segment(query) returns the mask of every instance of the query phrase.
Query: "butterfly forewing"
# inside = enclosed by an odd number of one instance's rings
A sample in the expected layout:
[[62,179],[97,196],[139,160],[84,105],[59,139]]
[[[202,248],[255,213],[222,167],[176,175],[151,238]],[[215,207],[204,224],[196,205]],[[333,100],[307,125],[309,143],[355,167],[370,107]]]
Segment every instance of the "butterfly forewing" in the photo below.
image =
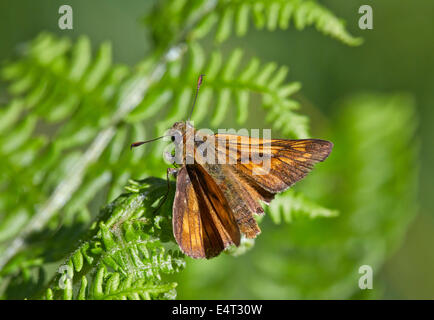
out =
[[[315,163],[325,160],[330,153],[333,146],[331,142],[317,139],[289,140],[278,139],[268,140],[230,135],[215,135],[216,156],[232,160],[232,164],[204,164],[203,166],[221,189],[231,207],[240,230],[249,238],[254,238],[260,231],[253,214],[262,214],[263,212],[260,201],[268,203],[273,199],[275,194],[283,191],[306,176]],[[265,168],[262,163],[251,161],[255,156],[264,157],[268,152],[271,166]],[[246,161],[242,156],[248,153],[251,160]]]
[[[272,193],[278,193],[288,188],[306,176],[317,162],[324,161],[330,153],[333,146],[332,142],[316,139],[288,140],[279,139],[267,140],[255,138],[241,139],[234,139],[232,135],[216,135],[216,153],[228,153],[230,149],[237,149],[235,166],[236,172],[243,176],[246,176],[248,180],[253,181],[261,188]],[[243,161],[242,155],[247,153],[250,155],[250,158],[257,158],[264,157],[268,152],[270,159],[270,166],[268,167],[261,163],[256,163],[253,161]],[[226,140],[226,143],[219,143],[220,140]]]

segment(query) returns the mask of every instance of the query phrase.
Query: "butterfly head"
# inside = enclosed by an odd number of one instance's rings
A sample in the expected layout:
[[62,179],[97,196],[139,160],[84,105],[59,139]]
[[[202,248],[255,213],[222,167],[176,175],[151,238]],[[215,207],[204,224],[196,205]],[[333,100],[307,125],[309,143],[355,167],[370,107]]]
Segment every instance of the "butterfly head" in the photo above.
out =
[[179,122],[175,122],[173,126],[171,128],[169,132],[169,134],[171,137],[172,142],[177,142],[181,140],[182,139],[183,140],[192,134],[194,134],[194,128],[192,124],[190,122],[186,121],[181,121]]
[[177,131],[181,133],[182,134],[184,134],[186,130],[186,122],[182,121],[178,121],[180,122],[175,122],[171,128],[170,132],[171,131]]

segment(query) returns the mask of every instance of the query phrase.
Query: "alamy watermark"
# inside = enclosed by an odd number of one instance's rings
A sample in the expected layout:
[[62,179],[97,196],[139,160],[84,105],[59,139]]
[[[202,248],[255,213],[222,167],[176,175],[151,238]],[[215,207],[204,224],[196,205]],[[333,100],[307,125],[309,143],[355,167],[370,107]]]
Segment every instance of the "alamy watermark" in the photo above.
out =
[[58,274],[59,272],[61,274],[61,278],[60,276],[58,283],[59,288],[64,289],[69,285],[67,284],[71,285],[73,274],[73,270],[71,266],[67,265],[61,265],[58,270]]
[[176,164],[180,165],[197,163],[204,164],[255,164],[252,169],[252,174],[257,175],[262,175],[270,173],[272,156],[271,143],[271,129],[241,129],[237,130],[233,129],[218,129],[216,136],[211,129],[201,129],[195,130],[191,122],[178,122],[170,129],[165,134],[163,139],[167,141],[171,140],[173,144],[166,147],[163,153],[164,159],[170,164]]
[[358,12],[363,15],[359,18],[358,24],[360,29],[365,30],[367,29],[372,30],[373,28],[373,11],[371,6],[369,5],[363,5],[359,8]]
[[71,6],[69,5],[61,5],[59,8],[58,13],[61,14],[58,21],[58,25],[61,30],[63,30],[67,29],[72,30],[73,28],[73,10]]
[[360,290],[373,289],[373,270],[371,266],[369,265],[362,265],[361,267],[360,265],[358,272],[363,275],[359,278],[358,286],[359,285]]

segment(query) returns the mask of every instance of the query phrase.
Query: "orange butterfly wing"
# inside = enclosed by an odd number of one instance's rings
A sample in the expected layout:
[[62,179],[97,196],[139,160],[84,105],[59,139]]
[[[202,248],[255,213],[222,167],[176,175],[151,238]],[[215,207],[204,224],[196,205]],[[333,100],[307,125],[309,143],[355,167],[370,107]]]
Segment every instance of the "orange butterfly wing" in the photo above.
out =
[[[333,144],[329,141],[314,139],[289,140],[279,139],[266,140],[255,138],[229,135],[216,135],[217,148],[217,152],[222,152],[236,154],[236,160],[235,166],[239,172],[251,178],[262,188],[272,193],[278,193],[284,191],[298,181],[305,177],[313,168],[314,164],[325,160],[332,150]],[[269,156],[271,164],[269,168],[263,167],[263,163],[255,163],[250,160],[254,157],[259,158]],[[250,155],[249,161],[243,161],[242,156],[243,152]],[[220,142],[226,140],[226,146]],[[218,145],[223,145],[223,149]]]
[[[242,232],[249,238],[254,238],[261,231],[253,217],[254,213],[263,215],[263,210],[258,200],[268,203],[274,198],[274,194],[284,191],[298,181],[304,178],[312,169],[315,163],[323,161],[327,158],[331,151],[333,146],[332,142],[316,139],[288,140],[279,139],[267,140],[234,135],[224,135],[216,134],[214,138],[216,158],[226,159],[229,164],[212,164],[204,163],[203,166],[221,189],[233,212],[236,220]],[[262,168],[262,163],[253,163],[252,158],[257,157],[268,157],[270,161],[270,168]],[[246,153],[248,157],[246,162],[243,157]]]
[[183,166],[178,173],[176,190],[173,209],[173,228],[175,239],[184,253],[194,258],[210,258],[216,256],[228,246],[232,244],[239,245],[240,241],[240,232],[231,209],[223,194],[215,182],[203,168],[198,164]]

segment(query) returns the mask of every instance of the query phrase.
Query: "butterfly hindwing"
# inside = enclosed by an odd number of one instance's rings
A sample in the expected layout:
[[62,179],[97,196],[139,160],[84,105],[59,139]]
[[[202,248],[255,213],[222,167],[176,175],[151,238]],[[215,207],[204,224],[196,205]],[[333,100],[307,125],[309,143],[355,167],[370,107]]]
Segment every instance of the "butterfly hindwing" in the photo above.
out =
[[173,210],[173,228],[175,237],[183,252],[192,257],[197,258],[210,258],[217,255],[228,246],[232,244],[239,245],[240,239],[240,232],[231,209],[222,192],[215,182],[203,168],[198,164],[188,165],[181,168],[178,174],[176,191]]
[[215,164],[204,164],[203,166],[221,189],[233,212],[237,223],[240,228],[241,232],[249,238],[254,238],[260,231],[256,221],[253,216],[253,213],[263,214],[263,210],[257,199],[270,202],[273,196],[265,191],[262,195],[256,190],[242,177],[238,174],[234,166],[225,164],[221,165]]

